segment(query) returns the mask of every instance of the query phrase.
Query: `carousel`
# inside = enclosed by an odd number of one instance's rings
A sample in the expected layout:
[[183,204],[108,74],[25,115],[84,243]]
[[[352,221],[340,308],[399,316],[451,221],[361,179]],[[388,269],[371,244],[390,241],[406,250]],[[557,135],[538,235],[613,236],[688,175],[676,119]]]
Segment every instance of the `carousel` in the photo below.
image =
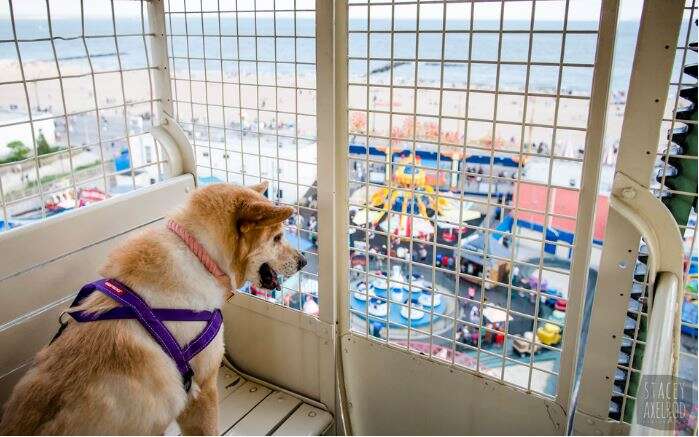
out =
[[435,187],[440,185],[438,173],[422,166],[422,159],[418,156],[409,155],[396,160],[390,186],[384,187],[368,186],[368,193],[363,189],[356,190],[351,197],[350,203],[365,205],[357,209],[353,219],[356,225],[362,226],[367,224],[386,233],[403,238],[429,239],[435,232],[438,225],[445,232],[450,232],[461,227],[465,223],[481,218],[481,212],[474,210],[471,202],[461,202],[458,197],[449,192],[438,192]]

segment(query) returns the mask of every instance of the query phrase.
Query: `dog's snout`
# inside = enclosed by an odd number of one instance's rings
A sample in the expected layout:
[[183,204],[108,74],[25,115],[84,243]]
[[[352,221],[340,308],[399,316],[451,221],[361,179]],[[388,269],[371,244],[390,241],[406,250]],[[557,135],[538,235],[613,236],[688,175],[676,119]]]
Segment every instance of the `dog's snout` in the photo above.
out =
[[299,254],[299,257],[297,263],[297,270],[300,270],[304,268],[307,264],[308,263],[306,258],[303,255]]

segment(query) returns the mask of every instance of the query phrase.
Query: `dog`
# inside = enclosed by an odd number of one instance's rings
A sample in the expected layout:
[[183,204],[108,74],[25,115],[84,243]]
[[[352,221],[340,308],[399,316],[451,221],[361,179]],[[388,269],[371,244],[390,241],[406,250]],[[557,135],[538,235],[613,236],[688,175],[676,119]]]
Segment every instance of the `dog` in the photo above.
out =
[[[158,344],[139,321],[122,319],[79,323],[71,320],[58,338],[39,352],[32,367],[17,384],[5,406],[0,426],[0,434],[55,434],[126,435],[163,434],[170,423],[176,420],[185,435],[218,435],[218,411],[217,374],[224,354],[223,333],[220,329],[214,339],[189,362],[194,373],[190,390],[183,387],[182,376],[172,359]],[[181,238],[165,226],[148,229],[127,240],[111,252],[99,272],[102,277],[115,279],[131,288],[153,308],[183,308],[200,311],[220,309],[232,289],[241,287],[248,281],[261,289],[280,289],[280,276],[291,276],[306,265],[305,257],[284,240],[283,223],[293,212],[293,207],[272,204],[263,194],[267,189],[266,182],[250,187],[216,184],[193,191],[182,208],[169,217],[195,238],[230,279],[230,284],[223,284],[209,272]],[[205,322],[167,322],[167,327],[181,346],[187,344],[203,329]],[[103,293],[93,293],[82,301],[76,309],[98,313],[120,306]]]

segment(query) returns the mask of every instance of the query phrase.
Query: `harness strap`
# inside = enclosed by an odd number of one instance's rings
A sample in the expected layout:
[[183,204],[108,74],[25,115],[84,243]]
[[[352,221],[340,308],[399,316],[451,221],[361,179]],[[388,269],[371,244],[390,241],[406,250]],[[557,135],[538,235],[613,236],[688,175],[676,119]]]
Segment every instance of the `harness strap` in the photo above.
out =
[[215,310],[211,319],[202,332],[187,345],[183,350],[183,354],[188,361],[190,360],[205,348],[210,343],[214,340],[223,322],[222,314],[220,310]]
[[[84,311],[76,311],[67,313],[78,322],[89,322],[103,320],[130,319],[137,319],[163,349],[173,360],[182,376],[185,390],[189,391],[193,374],[189,361],[208,345],[216,336],[222,324],[222,316],[219,309],[212,311],[196,311],[184,309],[151,309],[145,301],[126,285],[114,279],[103,279],[84,285],[73,302],[71,308],[76,306],[85,298],[97,289],[123,306],[100,313],[91,313]],[[203,331],[188,344],[185,348],[181,348],[178,342],[164,324],[162,320],[175,321],[208,321]],[[64,322],[52,342],[58,337],[65,327]]]
[[[152,311],[159,320],[166,321],[210,321],[214,316],[214,312],[210,311],[197,311],[182,309],[169,309],[153,308]],[[80,322],[88,322],[98,320],[136,319],[139,318],[131,307],[118,307],[98,314],[85,311],[78,311],[70,312],[70,315],[76,320]]]
[[123,305],[129,306],[136,314],[142,325],[161,346],[174,361],[181,374],[185,375],[192,372],[192,370],[184,356],[177,341],[163,323],[155,315],[145,302],[139,296],[132,292],[127,292],[124,285],[113,280],[107,280],[103,279],[92,283],[97,289]]

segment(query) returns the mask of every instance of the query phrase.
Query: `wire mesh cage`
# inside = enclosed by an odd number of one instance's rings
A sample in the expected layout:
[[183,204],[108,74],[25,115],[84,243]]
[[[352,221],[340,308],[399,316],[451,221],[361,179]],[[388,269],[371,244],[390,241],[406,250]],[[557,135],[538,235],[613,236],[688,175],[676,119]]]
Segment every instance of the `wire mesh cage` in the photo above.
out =
[[310,261],[304,271],[285,281],[281,290],[259,290],[249,286],[244,290],[260,297],[314,315],[318,315],[318,265],[317,174],[315,4],[314,0],[224,1],[170,1],[166,2],[165,10],[172,92],[176,120],[185,131],[194,149],[199,184],[226,182],[248,185],[264,180],[269,182],[268,197],[280,203],[293,206],[296,211],[285,224],[286,236]]
[[565,325],[572,255],[578,245],[573,235],[579,215],[578,207],[598,29],[600,5],[571,1],[536,2],[370,2],[350,1],[348,5],[348,110],[350,171],[350,324],[353,331],[399,348],[472,370],[521,388],[555,398]]
[[[580,209],[597,53],[602,1],[562,0],[531,1],[347,0],[348,28],[334,31],[347,42],[346,76],[347,107],[334,109],[347,116],[348,136],[342,139],[349,178],[348,205],[339,214],[348,214],[349,279],[346,298],[350,329],[359,335],[547,397],[558,396],[570,293],[586,293],[571,284],[574,253],[602,243],[617,150],[609,146],[603,160],[599,193],[593,193],[598,214],[593,218]],[[304,271],[285,281],[281,290],[244,289],[255,296],[313,315],[318,315],[318,167],[318,145],[316,1],[312,0],[164,0],[165,60],[155,59],[151,9],[147,0],[0,0],[0,232],[163,180],[168,176],[166,155],[149,131],[162,122],[157,72],[168,71],[173,117],[188,137],[195,156],[198,184],[269,182],[268,198],[296,209],[285,225],[286,236],[310,261]],[[685,241],[687,284],[682,319],[681,375],[696,381],[697,326],[696,313],[696,2],[687,0],[651,187],[674,214]],[[629,423],[632,415],[646,333],[648,293],[647,252],[641,242],[608,417]],[[607,128],[621,130],[625,94],[614,91]],[[575,234],[580,220],[594,220],[593,242],[578,240]],[[627,44],[623,22],[616,44]]]
[[[685,259],[685,288],[681,310],[681,344],[679,370],[679,377],[693,382],[696,388],[697,374],[697,263],[695,238],[697,215],[696,204],[697,192],[696,109],[697,83],[696,60],[697,22],[697,5],[695,0],[689,0],[685,2],[684,14],[675,51],[673,70],[663,117],[655,167],[651,177],[650,186],[654,195],[660,198],[674,216],[684,241]],[[649,284],[654,279],[648,277],[649,254],[646,245],[642,240],[635,267],[624,331],[609,412],[609,418],[628,423],[632,421],[639,384],[641,367],[643,362],[648,328]],[[679,418],[677,431],[683,434],[696,434],[696,401],[694,401],[695,410],[686,417]]]
[[167,176],[167,159],[149,131],[158,121],[157,100],[154,96],[152,71],[159,66],[152,58],[150,47],[152,35],[145,1],[107,1],[52,0],[0,1],[0,61],[3,73],[0,77],[0,206],[0,231],[30,223],[162,180]]

